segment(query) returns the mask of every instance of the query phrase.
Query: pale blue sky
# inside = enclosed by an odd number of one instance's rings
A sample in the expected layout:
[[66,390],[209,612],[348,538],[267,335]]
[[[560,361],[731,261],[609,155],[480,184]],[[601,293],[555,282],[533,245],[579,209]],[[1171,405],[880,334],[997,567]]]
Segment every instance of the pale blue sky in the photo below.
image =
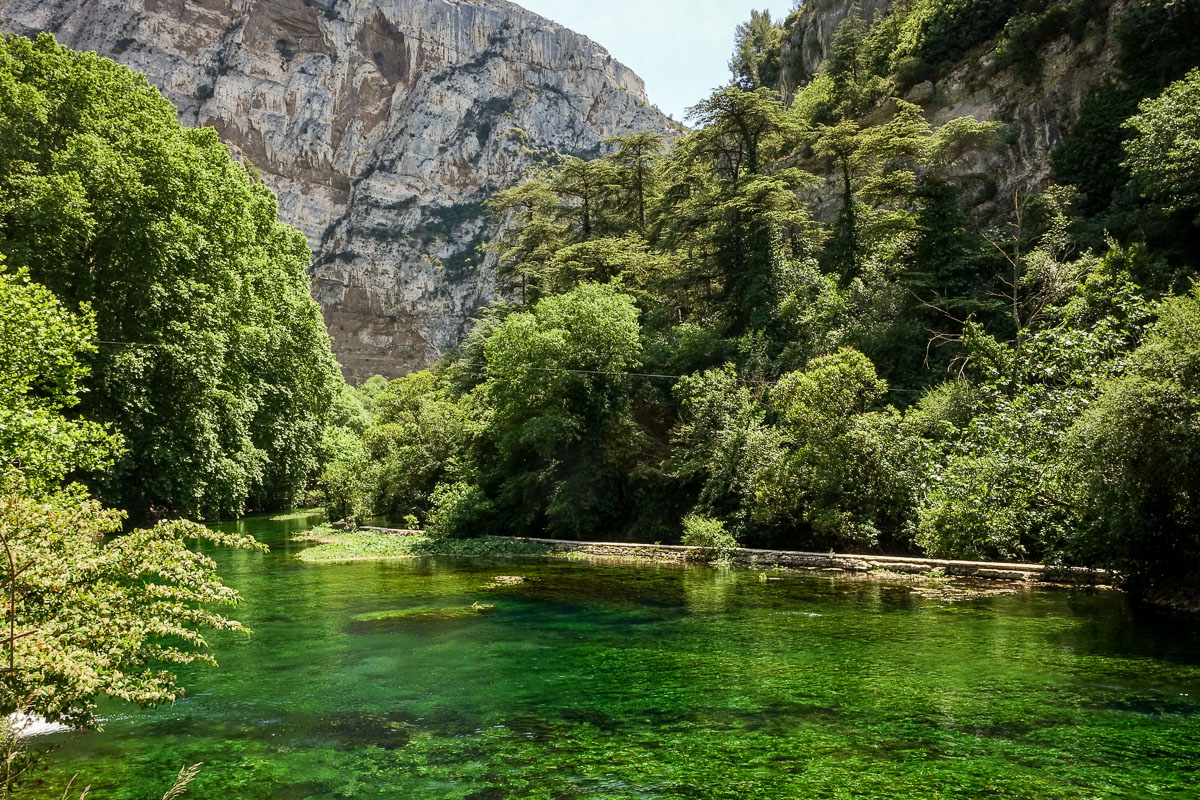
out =
[[727,65],[732,52],[735,26],[749,18],[751,9],[769,9],[774,19],[786,16],[794,3],[790,0],[513,0],[519,4],[591,38],[640,75],[645,81],[650,100],[678,120],[683,119],[685,109],[707,96],[712,89],[727,82],[730,77]]

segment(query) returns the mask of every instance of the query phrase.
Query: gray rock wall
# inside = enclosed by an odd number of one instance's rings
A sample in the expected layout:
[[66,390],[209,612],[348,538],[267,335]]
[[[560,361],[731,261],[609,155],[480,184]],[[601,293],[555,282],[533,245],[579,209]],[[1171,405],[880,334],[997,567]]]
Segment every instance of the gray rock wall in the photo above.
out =
[[313,293],[323,308],[337,354],[348,376],[398,375],[427,365],[460,340],[467,316],[497,296],[492,259],[476,252],[492,233],[483,203],[489,195],[514,183],[533,162],[532,149],[547,148],[566,153],[593,153],[604,138],[637,130],[670,131],[672,123],[648,103],[642,80],[592,41],[503,0],[0,0],[0,30],[28,35],[50,30],[65,46],[98,52],[141,72],[178,106],[184,124],[213,126],[230,146],[258,169],[279,198],[282,219],[303,231],[314,251]]
[[[971,154],[955,167],[963,175],[978,178],[967,201],[987,217],[1002,218],[1012,211],[1015,195],[1040,191],[1052,182],[1052,154],[1078,118],[1083,101],[1093,88],[1112,75],[1117,57],[1113,37],[1119,19],[1137,0],[1100,0],[1095,19],[1079,42],[1066,35],[1048,44],[1041,52],[1042,75],[1031,84],[1021,79],[1014,68],[999,68],[993,55],[995,41],[984,43],[967,54],[935,83],[927,82],[905,91],[905,99],[923,106],[926,118],[936,127],[963,115],[1007,125],[1005,142],[993,152]],[[817,74],[827,57],[834,33],[854,5],[848,0],[807,0],[792,19],[783,46],[783,61],[793,58],[800,68],[796,75],[801,86]],[[831,220],[840,206],[838,177],[826,174],[826,183],[811,192],[820,219]],[[857,4],[865,20],[889,12],[895,0],[862,0]],[[886,100],[862,120],[864,125],[882,124],[894,113],[895,104]],[[779,90],[789,102],[798,88],[785,78]]]

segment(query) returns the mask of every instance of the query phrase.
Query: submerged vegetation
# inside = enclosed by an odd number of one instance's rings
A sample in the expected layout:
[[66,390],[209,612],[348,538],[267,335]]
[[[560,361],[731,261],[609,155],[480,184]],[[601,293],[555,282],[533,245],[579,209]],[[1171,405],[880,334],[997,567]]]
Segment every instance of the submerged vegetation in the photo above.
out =
[[838,30],[823,69],[784,104],[770,83],[791,66],[773,56],[785,35],[762,14],[741,27],[732,67],[738,80],[693,108],[697,129],[672,144],[647,133],[613,139],[602,157],[546,165],[491,201],[501,236],[493,248],[511,298],[484,310],[461,348],[431,370],[372,387],[374,412],[343,431],[347,445],[322,480],[332,512],[351,520],[381,513],[457,537],[482,533],[678,542],[685,522],[717,551],[731,542],[817,550],[845,548],[978,559],[1031,560],[1117,569],[1131,588],[1155,596],[1194,591],[1200,563],[1196,477],[1200,291],[1190,289],[1200,198],[1194,142],[1200,136],[1199,71],[1178,70],[1189,59],[1186,41],[1151,96],[1130,110],[1115,158],[1123,173],[1102,228],[1078,213],[1097,201],[1067,185],[1001,199],[978,166],[1005,147],[1005,127],[965,117],[934,125],[902,94],[918,81],[935,79],[967,51],[991,40],[1008,54],[1031,27],[1043,38],[1086,30],[1101,9],[1073,2],[1062,19],[1038,5],[913,1],[868,21],[853,12]]

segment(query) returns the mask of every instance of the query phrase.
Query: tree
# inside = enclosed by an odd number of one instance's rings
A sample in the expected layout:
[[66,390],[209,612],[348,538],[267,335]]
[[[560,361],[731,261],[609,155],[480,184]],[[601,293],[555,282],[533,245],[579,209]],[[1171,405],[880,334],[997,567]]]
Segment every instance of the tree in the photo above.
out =
[[689,115],[696,123],[698,129],[682,147],[685,155],[699,156],[712,166],[714,174],[719,180],[735,183],[745,176],[760,173],[769,161],[785,146],[790,132],[783,106],[770,90],[762,88],[749,91],[727,86],[689,110]]
[[86,302],[94,312],[99,344],[78,413],[114,427],[127,446],[112,470],[94,485],[106,498],[140,514],[153,508],[209,517],[241,513],[252,496],[257,505],[286,504],[316,469],[324,422],[340,381],[317,305],[309,298],[306,269],[312,259],[302,235],[279,222],[272,193],[234,159],[212,129],[190,130],[179,125],[175,109],[139,75],[93,54],[71,52],[44,34],[35,41],[9,36],[0,47],[0,168],[0,249],[70,306]]
[[1127,371],[1104,380],[1096,402],[1086,409],[1067,434],[1065,469],[1072,477],[1083,522],[1066,551],[1076,563],[1114,568],[1124,574],[1128,588],[1157,600],[1195,597],[1200,564],[1200,391],[1200,291],[1194,290],[1189,296],[1167,299],[1146,341],[1132,354]]
[[123,514],[104,509],[77,488],[54,493],[40,500],[29,497],[19,477],[8,475],[0,489],[0,537],[11,560],[0,569],[7,590],[8,628],[18,639],[5,652],[6,669],[0,672],[0,714],[23,712],[85,728],[99,724],[94,715],[96,699],[102,694],[145,706],[166,702],[183,695],[170,666],[197,662],[216,663],[205,651],[204,629],[244,631],[240,624],[213,611],[212,607],[236,605],[238,595],[219,581],[212,558],[189,549],[187,542],[196,540],[245,549],[259,548],[250,537],[216,533],[193,523],[178,521],[124,534],[106,542],[104,537],[120,530]]
[[378,400],[376,423],[365,433],[370,467],[375,470],[379,484],[375,489],[375,510],[397,520],[412,515],[422,522],[429,516],[436,487],[470,476],[471,468],[466,462],[478,427],[475,396],[472,392],[461,395],[453,393],[446,374],[422,371],[391,381]]
[[872,73],[865,45],[869,27],[858,4],[855,3],[837,28],[830,45],[828,58],[821,71],[831,80],[833,100],[845,118],[865,110],[866,102],[879,94],[883,80]]
[[521,305],[531,304],[541,297],[547,277],[547,268],[556,251],[569,241],[569,228],[560,220],[558,195],[549,174],[535,173],[507,190],[498,193],[488,200],[488,206],[500,229],[498,239],[488,246],[498,255],[497,276],[507,290],[519,290]]
[[751,19],[738,25],[735,34],[735,48],[729,66],[735,81],[742,89],[751,90],[762,87],[773,89],[778,85],[781,73],[781,51],[784,29],[773,22],[769,10],[751,10]]
[[[766,525],[802,525],[810,532],[805,547],[878,547],[881,543],[904,547],[903,521],[913,502],[912,448],[902,435],[899,416],[893,410],[877,411],[873,408],[888,390],[886,384],[878,379],[871,361],[854,349],[846,348],[812,360],[807,370],[785,374],[771,391],[770,402],[777,414],[784,442],[777,460],[759,473],[755,488],[755,518]],[[885,533],[891,541],[880,542]]]
[[485,350],[488,379],[481,389],[490,412],[485,435],[494,451],[480,457],[480,483],[506,523],[515,531],[546,530],[557,535],[577,538],[614,528],[630,511],[622,499],[627,490],[626,459],[636,453],[641,432],[629,416],[630,380],[626,373],[640,365],[640,329],[634,300],[610,285],[584,283],[569,293],[541,299],[532,311],[508,316],[487,339]]
[[812,249],[820,236],[796,190],[814,181],[811,175],[797,168],[779,166],[774,162],[792,146],[795,131],[778,100],[766,89],[746,92],[730,86],[693,108],[694,116],[705,126],[678,143],[674,169],[668,171],[669,186],[664,198],[663,221],[656,241],[661,245],[689,251],[686,267],[691,282],[707,291],[717,284],[729,335],[736,336],[765,329],[776,317],[777,306],[786,294],[777,284],[780,262],[777,256],[789,249],[796,255]]
[[752,514],[757,476],[765,466],[777,460],[781,444],[779,432],[766,423],[765,411],[752,388],[740,384],[735,365],[728,365],[682,378],[673,390],[681,406],[680,418],[671,435],[675,447],[667,467],[673,475],[696,488],[697,500],[693,514],[728,521],[742,540],[754,532]]
[[619,203],[627,209],[626,214],[633,220],[636,231],[644,237],[647,235],[647,208],[656,199],[659,187],[660,162],[665,144],[663,135],[650,132],[641,132],[612,138],[604,143],[616,149],[607,159],[616,167],[616,181],[621,195]]
[[567,202],[559,204],[559,213],[580,240],[587,241],[596,234],[607,233],[610,229],[608,214],[612,194],[617,176],[612,164],[603,159],[585,160],[572,156],[565,156],[562,164],[554,174],[553,190]]
[[26,270],[6,271],[0,254],[0,473],[19,472],[25,490],[38,496],[52,491],[69,475],[79,471],[97,471],[111,465],[120,450],[120,439],[107,428],[92,421],[66,417],[68,410],[78,406],[80,389],[89,369],[80,357],[94,352],[94,317],[85,306],[78,315],[68,312],[48,289],[31,281]]
[[1126,158],[1123,165],[1131,171],[1134,184],[1143,195],[1160,203],[1169,211],[1194,215],[1196,224],[1200,225],[1200,69],[1193,69],[1185,78],[1170,85],[1157,97],[1143,101],[1139,106],[1140,113],[1130,118],[1123,126],[1133,135],[1125,144]]
[[[935,442],[928,464],[928,491],[918,513],[918,543],[933,555],[977,558],[1079,560],[1073,543],[1093,502],[1078,492],[1083,471],[1063,458],[1070,432],[1095,404],[1105,385],[1122,373],[1124,355],[1142,339],[1153,310],[1129,276],[1130,265],[1142,256],[1115,247],[1102,259],[1080,258],[1086,276],[1067,297],[1044,309],[1032,327],[1003,343],[976,324],[967,326],[965,348],[968,359],[964,379],[929,395],[913,413],[914,423],[929,428],[931,419],[942,418],[941,429],[926,436]],[[952,414],[930,414],[929,403],[956,408]]]
[[168,665],[213,660],[204,651],[203,629],[241,630],[241,625],[213,611],[212,607],[235,604],[238,595],[218,581],[211,558],[189,549],[186,542],[200,540],[242,548],[257,547],[251,538],[213,533],[191,522],[171,522],[104,540],[121,529],[123,513],[105,509],[77,485],[62,487],[65,477],[107,468],[119,449],[119,440],[103,427],[71,416],[88,375],[82,357],[94,351],[92,318],[86,307],[72,315],[45,289],[20,272],[0,272],[0,602],[5,608],[4,633],[0,635],[0,716],[19,711],[80,726],[93,726],[96,697],[101,693],[144,705],[175,699],[181,692]]

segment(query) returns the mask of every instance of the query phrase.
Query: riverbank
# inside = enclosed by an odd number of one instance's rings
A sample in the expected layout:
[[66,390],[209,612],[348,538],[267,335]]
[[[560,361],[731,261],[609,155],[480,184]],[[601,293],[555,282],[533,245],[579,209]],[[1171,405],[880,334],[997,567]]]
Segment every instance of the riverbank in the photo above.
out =
[[[316,563],[413,558],[434,555],[497,556],[550,556],[658,563],[685,563],[705,560],[703,548],[675,545],[605,542],[584,542],[539,538],[487,537],[463,540],[442,540],[430,538],[422,531],[369,527],[351,531],[323,528],[296,536],[297,540],[317,542],[316,546],[301,552],[300,559]],[[755,569],[778,569],[919,578],[957,578],[1035,584],[1110,586],[1115,577],[1107,571],[1054,567],[1038,564],[985,562],[890,556],[826,553],[739,548],[729,553],[730,564]]]
[[483,537],[472,539],[436,539],[417,531],[396,531],[378,528],[362,528],[352,531],[337,530],[329,527],[319,527],[310,531],[294,535],[292,541],[309,542],[314,545],[299,552],[298,558],[309,563],[338,563],[408,559],[439,555],[481,557],[526,556],[548,556],[554,553],[553,548],[536,542],[499,537]]

